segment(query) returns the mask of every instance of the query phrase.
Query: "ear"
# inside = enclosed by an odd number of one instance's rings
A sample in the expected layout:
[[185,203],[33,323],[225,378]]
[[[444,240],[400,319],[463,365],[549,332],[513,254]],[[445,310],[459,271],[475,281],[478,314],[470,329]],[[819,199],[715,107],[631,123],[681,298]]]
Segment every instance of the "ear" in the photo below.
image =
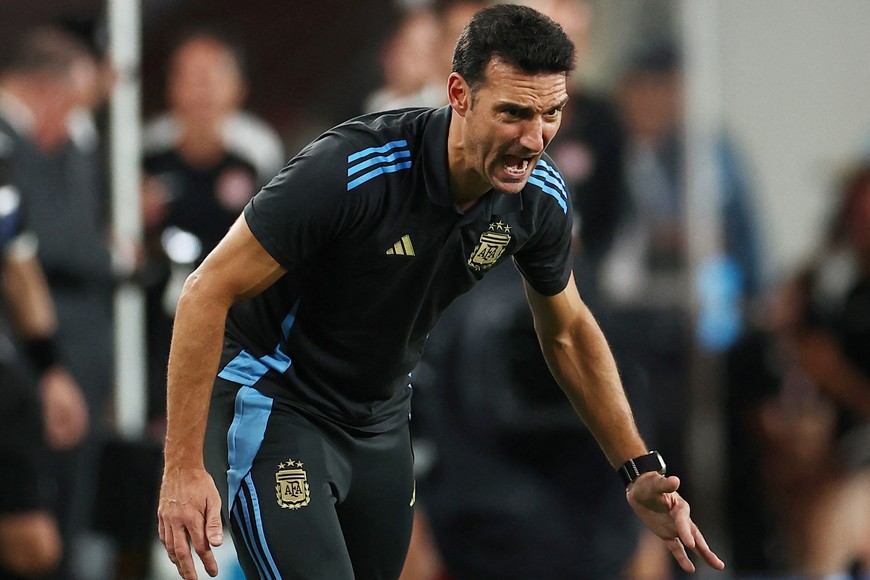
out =
[[466,112],[470,109],[471,103],[471,90],[465,79],[459,74],[453,71],[448,78],[448,99],[452,109],[461,116],[465,116]]

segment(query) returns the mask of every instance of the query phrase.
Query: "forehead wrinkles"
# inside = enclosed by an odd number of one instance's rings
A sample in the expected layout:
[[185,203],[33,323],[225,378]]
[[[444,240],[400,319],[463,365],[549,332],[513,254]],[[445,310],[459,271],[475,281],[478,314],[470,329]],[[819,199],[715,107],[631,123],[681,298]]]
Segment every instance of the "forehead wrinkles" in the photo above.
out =
[[525,73],[515,67],[496,61],[489,65],[486,77],[487,81],[482,89],[491,93],[495,102],[519,104],[543,111],[548,110],[561,104],[567,97],[567,82],[565,73],[539,73],[531,74]]

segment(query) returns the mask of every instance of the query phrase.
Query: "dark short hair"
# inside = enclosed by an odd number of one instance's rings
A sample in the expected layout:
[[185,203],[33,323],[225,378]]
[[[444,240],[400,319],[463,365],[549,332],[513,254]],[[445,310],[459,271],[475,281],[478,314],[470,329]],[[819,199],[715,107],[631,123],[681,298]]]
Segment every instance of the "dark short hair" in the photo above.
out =
[[529,7],[520,5],[500,4],[482,10],[475,15],[460,35],[453,55],[452,70],[460,74],[474,90],[486,81],[486,68],[493,59],[498,59],[527,73],[568,73],[574,69],[575,47],[560,26],[548,17]]
[[58,27],[45,25],[25,31],[19,38],[9,58],[3,65],[3,72],[26,75],[47,73],[58,78],[68,75],[77,61],[82,58],[91,58],[91,54],[86,45],[74,35]]

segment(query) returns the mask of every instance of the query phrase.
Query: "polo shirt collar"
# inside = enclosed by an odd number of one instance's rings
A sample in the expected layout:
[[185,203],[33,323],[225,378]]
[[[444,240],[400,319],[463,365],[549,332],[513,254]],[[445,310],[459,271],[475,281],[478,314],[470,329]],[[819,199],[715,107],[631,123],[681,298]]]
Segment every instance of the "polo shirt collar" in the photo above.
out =
[[[449,175],[449,168],[447,156],[447,142],[452,110],[449,104],[434,111],[424,131],[422,156],[424,181],[428,196],[433,203],[440,206],[454,208],[455,204],[450,196]],[[478,214],[483,207],[486,215],[501,215],[522,211],[522,194],[505,194],[490,189],[468,214]]]

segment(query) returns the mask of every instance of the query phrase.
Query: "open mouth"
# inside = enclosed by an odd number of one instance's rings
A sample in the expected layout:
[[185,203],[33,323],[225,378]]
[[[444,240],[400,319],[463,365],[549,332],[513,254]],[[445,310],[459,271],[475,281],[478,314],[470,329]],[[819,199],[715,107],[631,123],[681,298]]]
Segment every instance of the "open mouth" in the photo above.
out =
[[510,177],[519,178],[525,176],[529,166],[529,158],[522,158],[511,155],[506,155],[504,159],[504,168],[506,172]]

